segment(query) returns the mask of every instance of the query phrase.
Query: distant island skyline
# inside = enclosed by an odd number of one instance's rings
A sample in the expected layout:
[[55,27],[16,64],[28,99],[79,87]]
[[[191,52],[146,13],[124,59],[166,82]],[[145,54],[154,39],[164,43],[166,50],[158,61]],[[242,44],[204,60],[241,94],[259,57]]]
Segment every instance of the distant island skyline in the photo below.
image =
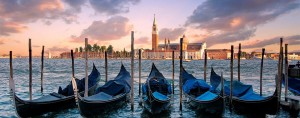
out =
[[163,44],[167,38],[172,42],[178,43],[180,38],[184,34],[189,38],[190,42],[196,43],[201,42],[207,42],[207,49],[229,49],[231,44],[237,47],[240,42],[242,45],[242,50],[247,52],[258,51],[262,48],[266,48],[266,52],[279,52],[279,38],[283,37],[284,43],[289,43],[289,52],[300,52],[300,36],[299,32],[300,22],[300,1],[293,0],[289,1],[272,0],[270,1],[255,1],[251,0],[239,1],[220,1],[202,0],[198,1],[192,0],[178,1],[166,0],[162,1],[140,0],[127,0],[115,2],[109,1],[84,0],[80,1],[71,1],[67,0],[63,1],[58,0],[48,1],[24,1],[11,0],[7,1],[0,1],[0,11],[1,15],[0,20],[0,55],[5,55],[12,50],[14,55],[23,56],[28,56],[28,39],[32,38],[33,56],[39,56],[43,45],[45,46],[45,52],[51,52],[53,56],[59,56],[59,54],[80,47],[84,47],[84,38],[88,38],[91,45],[96,44],[107,47],[112,44],[115,51],[130,50],[130,32],[135,31],[135,49],[151,49],[151,39],[153,18],[154,13],[158,24],[158,44]]

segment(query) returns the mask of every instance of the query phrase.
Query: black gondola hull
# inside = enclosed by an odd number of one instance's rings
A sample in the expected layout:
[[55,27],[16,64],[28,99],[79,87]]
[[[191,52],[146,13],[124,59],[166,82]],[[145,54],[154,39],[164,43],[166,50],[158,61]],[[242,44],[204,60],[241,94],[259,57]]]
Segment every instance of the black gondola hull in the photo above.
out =
[[148,112],[149,112],[153,114],[156,114],[169,110],[170,106],[170,100],[168,101],[163,101],[153,100],[151,103],[149,100],[145,100],[143,101],[144,107]]
[[270,98],[262,101],[244,101],[237,98],[233,98],[232,101],[232,103],[234,111],[238,114],[266,114],[275,115],[279,109],[278,97],[273,95],[274,96],[270,96]]
[[77,99],[80,101],[78,101],[80,108],[79,107],[80,113],[81,115],[85,117],[89,117],[99,115],[102,113],[110,111],[110,110],[119,108],[126,103],[129,99],[129,94],[128,94],[123,95],[123,96],[113,100],[109,101],[103,101],[99,102],[95,101],[88,101],[81,99],[83,98]]
[[68,97],[67,97],[63,99],[58,100],[49,102],[30,102],[24,101],[20,99],[15,96],[16,111],[19,117],[28,117],[40,115],[44,114],[44,113],[57,111],[69,108],[73,108],[76,106],[74,96]]
[[204,113],[211,114],[215,115],[222,114],[224,110],[224,99],[222,97],[218,96],[217,98],[210,101],[201,101],[195,100],[195,98],[190,96],[186,94],[185,95],[188,99],[187,98],[187,103],[190,108],[196,111],[196,113]]

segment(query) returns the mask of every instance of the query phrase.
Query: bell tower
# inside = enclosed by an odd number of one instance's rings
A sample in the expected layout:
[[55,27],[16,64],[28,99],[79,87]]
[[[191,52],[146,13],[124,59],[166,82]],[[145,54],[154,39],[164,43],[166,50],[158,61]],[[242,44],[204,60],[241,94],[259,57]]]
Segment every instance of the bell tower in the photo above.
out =
[[152,49],[153,51],[157,51],[158,49],[158,30],[156,22],[155,13],[154,15],[154,19],[152,29]]

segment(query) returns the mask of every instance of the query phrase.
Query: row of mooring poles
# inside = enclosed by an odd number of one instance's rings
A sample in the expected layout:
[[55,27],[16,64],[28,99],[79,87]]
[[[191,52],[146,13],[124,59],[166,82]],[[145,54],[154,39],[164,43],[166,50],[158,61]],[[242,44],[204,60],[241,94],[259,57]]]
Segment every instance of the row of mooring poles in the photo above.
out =
[[[283,54],[282,37],[280,40],[280,50],[278,68],[278,84],[277,86],[279,90],[278,90],[279,95],[281,95],[281,86],[280,88],[282,78],[283,66],[283,59],[285,55],[285,77],[287,78],[288,76],[288,48],[288,44],[285,44],[285,54],[284,56]],[[31,39],[29,39],[29,88],[30,100],[32,100],[32,56]],[[180,79],[179,83],[180,91],[180,110],[182,110],[182,57],[182,37],[180,40]],[[88,52],[87,48],[88,40],[86,37],[85,42],[85,61],[86,67],[85,72],[86,76],[85,85],[85,97],[88,96],[87,93],[88,85],[88,73],[87,75],[88,69]],[[134,33],[132,30],[131,41],[131,69],[132,67],[131,72],[132,77],[131,85],[132,87],[133,86],[133,79],[134,57]],[[263,65],[265,52],[265,48],[262,48],[262,52],[260,74],[260,95],[262,95],[262,83]],[[233,44],[231,47],[231,55],[230,68],[231,72],[230,79],[231,77],[230,88],[232,90],[233,88],[232,84],[233,78],[233,65],[234,53]],[[41,66],[41,90],[43,93],[43,79],[44,57],[44,46],[42,47]],[[139,96],[141,92],[141,51],[139,48]],[[174,50],[172,53],[172,77],[173,95],[174,93]],[[240,66],[241,48],[241,44],[239,44],[238,61],[238,78],[240,78]],[[206,77],[207,55],[207,50],[205,50],[204,74],[204,78],[206,82]],[[133,91],[133,87],[131,88],[131,106],[132,110],[134,109],[133,98],[134,94]],[[106,83],[107,81],[107,52],[105,52],[105,63],[106,79]],[[285,97],[287,97],[288,78],[287,80],[286,78],[285,83]],[[74,78],[74,67],[72,66],[72,74]],[[232,91],[231,90],[230,92],[230,99],[232,99]],[[74,61],[72,58],[72,64],[73,66],[74,65]],[[11,55],[12,51],[11,53],[10,51],[10,57]],[[230,109],[231,111],[231,107],[230,105]],[[222,72],[221,75],[223,74]],[[279,99],[280,101],[280,96]]]

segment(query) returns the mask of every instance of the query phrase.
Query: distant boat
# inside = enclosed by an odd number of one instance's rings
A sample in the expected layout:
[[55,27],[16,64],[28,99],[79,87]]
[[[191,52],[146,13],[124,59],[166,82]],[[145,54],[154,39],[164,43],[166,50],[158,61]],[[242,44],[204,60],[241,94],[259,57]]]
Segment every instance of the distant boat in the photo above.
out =
[[[15,91],[15,87],[14,80],[11,78],[9,81],[10,90],[12,91],[12,97],[16,110],[17,115],[20,117],[30,117],[44,114],[45,113],[53,111],[58,111],[64,109],[71,108],[76,106],[75,102],[75,98],[74,94],[72,90],[72,84],[67,85],[65,89],[62,90],[61,87],[57,93],[54,92],[36,99],[32,100],[23,100],[16,95]],[[90,75],[89,76],[89,82],[90,80],[89,87],[89,91],[93,91],[96,86],[96,84],[100,79],[100,74],[94,65],[93,64],[93,69]],[[80,80],[76,79],[76,83],[81,86],[79,86],[79,92],[82,93],[84,89],[84,84],[85,78],[84,78]]]
[[146,82],[142,87],[143,93],[143,102],[144,108],[148,111],[153,114],[157,114],[163,112],[163,111],[167,111],[170,107],[171,93],[171,86],[163,75],[158,71],[153,62],[151,71]]
[[[96,90],[92,95],[87,97],[83,97],[75,91],[76,97],[78,101],[78,107],[80,111],[80,114],[85,117],[89,117],[100,114],[109,110],[111,110],[119,107],[123,105],[122,103],[124,103],[129,99],[129,95],[131,86],[130,85],[131,77],[129,73],[122,64],[119,73],[114,80],[111,80],[107,82],[102,86],[96,89]],[[73,86],[73,90],[77,90],[77,85],[73,78],[72,80]]]
[[190,62],[192,60],[186,59],[184,60],[182,61],[184,62]]

